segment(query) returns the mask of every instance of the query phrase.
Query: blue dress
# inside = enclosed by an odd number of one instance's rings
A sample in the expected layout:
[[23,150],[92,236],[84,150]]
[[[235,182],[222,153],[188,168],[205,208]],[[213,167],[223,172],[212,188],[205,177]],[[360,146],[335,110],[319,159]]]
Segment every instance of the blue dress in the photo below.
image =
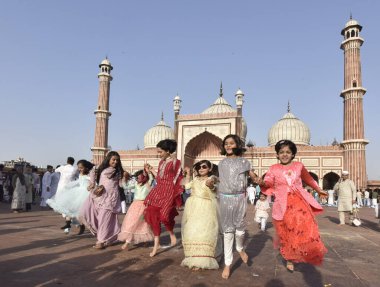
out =
[[89,175],[80,175],[78,180],[71,182],[62,188],[61,192],[52,198],[47,200],[47,204],[57,212],[66,215],[66,216],[78,218],[80,210],[84,202],[89,196],[89,192],[87,189],[90,179]]

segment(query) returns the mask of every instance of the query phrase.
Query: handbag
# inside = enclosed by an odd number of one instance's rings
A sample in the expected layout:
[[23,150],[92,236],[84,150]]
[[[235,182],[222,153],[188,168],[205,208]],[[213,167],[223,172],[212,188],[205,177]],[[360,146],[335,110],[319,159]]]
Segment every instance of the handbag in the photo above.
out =
[[93,193],[94,193],[95,196],[100,197],[105,191],[105,189],[103,185],[100,185],[96,187]]

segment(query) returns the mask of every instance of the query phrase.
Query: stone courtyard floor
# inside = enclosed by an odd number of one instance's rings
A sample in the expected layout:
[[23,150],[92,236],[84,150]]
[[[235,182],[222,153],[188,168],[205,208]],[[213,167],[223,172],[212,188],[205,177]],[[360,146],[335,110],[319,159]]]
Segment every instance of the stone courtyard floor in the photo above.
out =
[[[253,221],[253,207],[249,206],[247,217],[248,221],[248,235],[246,239],[247,252],[250,258],[249,265],[243,264],[235,251],[231,277],[228,281],[221,278],[222,269],[196,272],[180,266],[183,254],[180,242],[174,248],[164,248],[154,259],[148,256],[152,246],[145,247],[139,246],[128,251],[122,251],[119,244],[103,250],[92,249],[95,239],[87,230],[82,236],[76,236],[77,229],[67,236],[59,228],[65,222],[61,216],[48,209],[42,210],[37,205],[32,206],[32,212],[15,214],[10,213],[10,204],[0,203],[0,286],[8,287],[13,286],[131,286],[191,286],[195,287],[216,286],[323,286],[344,287],[380,286],[380,226],[372,208],[362,208],[360,214],[363,224],[359,227],[337,225],[338,220],[336,208],[326,207],[324,213],[318,217],[321,234],[328,251],[323,266],[317,267],[299,263],[294,273],[288,273],[277,250],[273,249],[274,228],[269,221],[267,232],[263,233]],[[169,238],[165,231],[162,236],[162,243],[169,244]],[[175,232],[180,239],[180,224],[176,224]],[[122,221],[124,215],[120,215],[119,220]],[[180,222],[180,215],[176,221]]]

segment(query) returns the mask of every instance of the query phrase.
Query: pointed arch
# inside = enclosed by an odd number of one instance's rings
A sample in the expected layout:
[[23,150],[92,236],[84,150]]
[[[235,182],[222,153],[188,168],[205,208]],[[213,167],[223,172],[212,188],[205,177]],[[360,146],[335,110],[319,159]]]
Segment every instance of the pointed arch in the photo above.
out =
[[335,185],[339,180],[340,179],[339,175],[334,172],[329,172],[323,176],[323,188],[324,190],[328,190],[333,189]]
[[222,144],[222,139],[207,131],[205,131],[198,135],[189,141],[185,148],[184,161],[185,166],[191,166],[197,161],[204,159],[208,159],[216,157],[220,157],[220,153]]

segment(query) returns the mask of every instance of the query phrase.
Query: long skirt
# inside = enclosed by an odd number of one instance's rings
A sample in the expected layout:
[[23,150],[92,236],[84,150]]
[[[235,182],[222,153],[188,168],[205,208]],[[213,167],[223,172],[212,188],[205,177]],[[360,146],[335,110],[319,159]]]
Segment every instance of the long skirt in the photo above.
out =
[[69,184],[65,187],[61,188],[60,192],[55,194],[52,198],[49,199],[45,202],[56,212],[72,218],[78,218],[81,208],[86,200],[89,196],[89,192],[87,190],[86,186],[81,185],[76,181]]
[[191,196],[187,201],[182,220],[182,241],[185,257],[180,265],[191,268],[195,267],[203,269],[218,269],[219,266],[215,258],[215,254],[218,238],[218,232],[219,228],[217,210],[217,204],[215,199],[206,199],[194,196]]
[[287,208],[283,220],[272,220],[277,233],[278,239],[277,243],[280,249],[280,252],[285,260],[291,261],[296,263],[300,262],[309,263],[315,265],[320,265],[327,250],[324,245],[320,237],[318,226],[311,208],[310,206],[300,194],[300,193],[296,191],[288,194],[287,201]]
[[[16,188],[14,190],[12,199],[11,208],[13,210],[21,210],[25,209],[26,203],[26,187],[18,183],[20,182],[17,182]],[[16,180],[19,181],[18,179]]]
[[144,201],[140,200],[136,200],[131,204],[125,217],[122,224],[121,231],[118,236],[118,240],[136,244],[143,242],[153,241],[154,236],[150,227],[144,219],[143,217],[145,208]]
[[93,235],[96,235],[97,239],[97,243],[103,243],[106,245],[110,245],[117,240],[117,237],[120,231],[120,226],[118,222],[117,213],[114,213],[110,210],[105,209],[98,207],[95,203],[93,198],[89,196],[86,200],[82,207],[81,211],[81,215],[79,217],[80,221],[90,230]]

